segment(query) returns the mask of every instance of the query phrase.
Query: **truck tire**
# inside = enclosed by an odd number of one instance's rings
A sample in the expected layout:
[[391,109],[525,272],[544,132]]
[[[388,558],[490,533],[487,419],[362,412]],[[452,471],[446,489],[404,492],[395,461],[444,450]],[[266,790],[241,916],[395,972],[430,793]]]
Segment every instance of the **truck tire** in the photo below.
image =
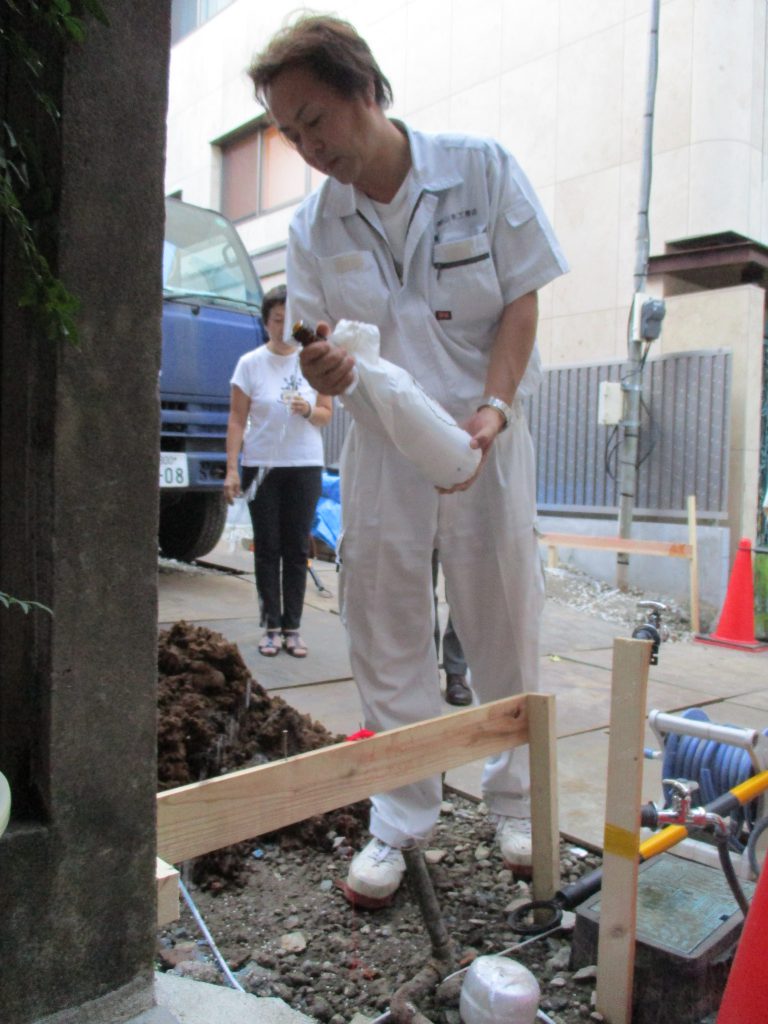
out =
[[222,493],[187,492],[171,504],[161,503],[159,530],[159,549],[162,556],[182,561],[190,561],[208,554],[217,544],[223,532],[226,521],[228,507]]

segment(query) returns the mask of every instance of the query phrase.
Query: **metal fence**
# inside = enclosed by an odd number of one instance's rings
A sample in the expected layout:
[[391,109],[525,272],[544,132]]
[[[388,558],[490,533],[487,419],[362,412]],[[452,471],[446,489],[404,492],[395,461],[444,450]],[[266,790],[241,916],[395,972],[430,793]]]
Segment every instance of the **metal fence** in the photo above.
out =
[[[725,349],[675,354],[648,361],[644,367],[635,511],[639,515],[685,518],[688,495],[695,494],[698,517],[721,521],[727,517],[727,485],[731,357]],[[618,459],[622,429],[597,424],[599,386],[602,381],[621,381],[627,363],[613,361],[599,364],[546,369],[540,390],[527,403],[528,419],[536,451],[538,508],[542,512],[569,514],[616,514],[618,507]],[[351,418],[337,403],[332,421],[324,433],[326,466],[337,467],[342,444]]]
[[[699,517],[719,520],[727,517],[727,493],[731,356],[724,349],[670,355],[646,362],[643,378],[635,512],[674,518],[685,515],[688,495],[695,494]],[[537,498],[540,511],[576,514],[616,513],[618,506],[618,458],[622,436],[621,428],[597,424],[599,382],[621,380],[627,365],[618,361],[596,365],[554,368],[545,372],[541,388],[528,405],[529,421],[537,458]]]

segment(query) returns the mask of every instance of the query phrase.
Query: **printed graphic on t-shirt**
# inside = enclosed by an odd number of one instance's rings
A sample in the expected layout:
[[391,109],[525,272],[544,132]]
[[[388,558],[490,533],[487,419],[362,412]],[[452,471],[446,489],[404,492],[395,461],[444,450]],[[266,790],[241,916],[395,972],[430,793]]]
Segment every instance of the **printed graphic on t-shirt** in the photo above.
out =
[[288,407],[294,398],[300,395],[301,376],[295,371],[286,375],[283,379],[280,391],[280,401]]

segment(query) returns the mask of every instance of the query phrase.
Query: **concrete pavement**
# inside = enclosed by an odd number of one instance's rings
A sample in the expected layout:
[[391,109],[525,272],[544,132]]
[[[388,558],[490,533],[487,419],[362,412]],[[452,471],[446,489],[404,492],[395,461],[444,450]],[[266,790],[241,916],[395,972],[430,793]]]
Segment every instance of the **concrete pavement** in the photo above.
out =
[[[268,660],[257,653],[259,630],[251,554],[224,541],[209,557],[210,562],[233,569],[231,576],[200,567],[162,563],[159,582],[159,620],[162,627],[180,619],[214,629],[236,644],[255,679],[265,688],[335,732],[352,732],[361,727],[360,705],[348,661],[345,638],[337,607],[338,578],[333,564],[317,561],[312,565],[325,594],[309,579],[302,632],[311,653],[305,660],[295,659],[283,654]],[[598,849],[602,847],[607,764],[613,639],[628,634],[622,626],[547,600],[542,626],[540,691],[556,695],[560,830],[570,840]],[[758,729],[768,729],[768,653],[752,653],[694,643],[662,644],[658,665],[650,668],[647,707],[675,713],[689,707],[703,707],[712,721]],[[446,782],[458,790],[479,798],[481,765],[478,761],[447,773]],[[660,761],[645,761],[642,800],[661,799]],[[656,740],[648,729],[646,744],[655,748]],[[446,705],[446,715],[456,710]],[[448,615],[444,603],[440,615]]]

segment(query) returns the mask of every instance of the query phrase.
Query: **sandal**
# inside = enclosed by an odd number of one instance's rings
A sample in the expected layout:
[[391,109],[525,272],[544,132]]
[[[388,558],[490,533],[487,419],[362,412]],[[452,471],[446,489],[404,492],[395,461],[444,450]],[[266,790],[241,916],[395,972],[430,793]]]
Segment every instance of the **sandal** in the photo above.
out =
[[268,630],[264,635],[258,645],[258,650],[260,654],[266,657],[274,657],[280,652],[280,646],[278,642],[278,631]]
[[298,658],[303,658],[307,656],[308,650],[303,641],[298,631],[283,632],[283,646],[287,653],[292,656]]

